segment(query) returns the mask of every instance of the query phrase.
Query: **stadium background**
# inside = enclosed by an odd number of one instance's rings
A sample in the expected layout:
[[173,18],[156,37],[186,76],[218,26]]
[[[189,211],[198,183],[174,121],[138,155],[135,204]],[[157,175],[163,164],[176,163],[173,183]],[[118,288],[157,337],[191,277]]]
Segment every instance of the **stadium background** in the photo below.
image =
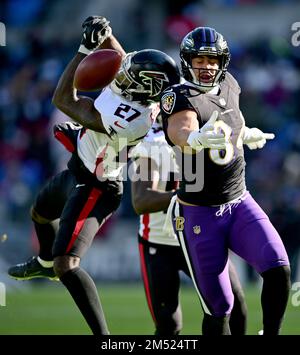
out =
[[[29,215],[29,207],[44,180],[65,166],[68,155],[52,137],[52,125],[67,118],[52,106],[51,97],[61,72],[78,48],[82,21],[91,14],[103,15],[110,19],[114,33],[128,52],[149,47],[166,51],[178,61],[178,46],[184,34],[196,26],[203,25],[214,27],[225,36],[231,49],[232,57],[230,70],[238,79],[242,88],[241,105],[248,126],[256,126],[267,132],[274,132],[277,138],[260,151],[246,151],[248,187],[270,217],[282,236],[292,262],[293,282],[300,281],[299,260],[300,238],[300,110],[300,47],[292,45],[292,24],[300,21],[300,5],[298,0],[241,0],[191,1],[87,0],[83,2],[79,0],[27,0],[26,4],[21,0],[2,0],[0,4],[0,21],[6,25],[6,46],[0,47],[0,205],[0,279],[2,292],[6,288],[6,297],[2,293],[0,309],[0,334],[90,334],[69,296],[61,285],[42,280],[27,282],[18,282],[7,278],[6,271],[9,265],[25,260],[38,250]],[[129,182],[125,182],[125,195],[120,209],[99,234],[82,264],[97,281],[112,334],[152,334],[153,329],[141,283],[136,235],[138,220],[131,207]],[[249,333],[255,335],[260,326],[259,289],[261,280],[242,262],[234,255],[249,303]],[[184,316],[184,334],[199,334],[201,310],[190,281],[183,276],[184,287],[182,293]],[[290,300],[283,334],[300,334],[300,296],[296,306]],[[61,323],[62,313],[65,321]]]

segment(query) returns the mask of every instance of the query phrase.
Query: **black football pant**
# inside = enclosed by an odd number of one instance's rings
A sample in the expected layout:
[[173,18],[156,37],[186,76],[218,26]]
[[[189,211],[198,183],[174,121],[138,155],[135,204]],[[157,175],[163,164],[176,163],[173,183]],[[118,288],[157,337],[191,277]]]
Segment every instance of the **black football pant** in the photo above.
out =
[[[183,325],[181,308],[179,300],[180,278],[180,270],[189,276],[189,271],[183,254],[180,247],[150,243],[139,236],[139,248],[142,277],[147,301],[150,312],[156,328],[155,335],[177,335],[181,330]],[[232,262],[229,269],[232,288],[234,295],[234,305],[229,322],[232,335],[242,335],[246,333],[247,311],[244,294],[236,272]]]

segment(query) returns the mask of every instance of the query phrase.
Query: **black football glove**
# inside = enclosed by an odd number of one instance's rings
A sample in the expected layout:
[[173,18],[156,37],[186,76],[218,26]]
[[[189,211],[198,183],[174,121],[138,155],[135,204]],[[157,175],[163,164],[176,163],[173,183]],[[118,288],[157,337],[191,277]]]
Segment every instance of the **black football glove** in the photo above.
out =
[[109,25],[110,23],[105,17],[101,16],[89,16],[82,24],[83,31],[81,43],[79,51],[83,53],[88,54],[99,47],[112,33],[112,29]]

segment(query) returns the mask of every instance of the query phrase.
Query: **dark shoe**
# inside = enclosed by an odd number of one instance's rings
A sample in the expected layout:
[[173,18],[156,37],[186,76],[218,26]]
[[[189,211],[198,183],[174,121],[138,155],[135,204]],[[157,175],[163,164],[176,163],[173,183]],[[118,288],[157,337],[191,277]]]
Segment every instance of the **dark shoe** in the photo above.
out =
[[53,267],[47,268],[43,267],[38,261],[36,256],[33,256],[24,263],[18,264],[9,268],[8,273],[12,278],[19,280],[29,280],[35,278],[48,278],[51,280],[59,281],[59,279],[56,275],[54,271]]

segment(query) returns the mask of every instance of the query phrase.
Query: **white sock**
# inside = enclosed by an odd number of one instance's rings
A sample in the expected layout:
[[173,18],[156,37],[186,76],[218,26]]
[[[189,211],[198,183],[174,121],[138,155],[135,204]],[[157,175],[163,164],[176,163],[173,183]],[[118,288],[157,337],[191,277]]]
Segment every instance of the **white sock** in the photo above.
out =
[[53,267],[53,261],[48,261],[42,260],[38,255],[37,259],[40,264],[45,268],[49,268]]

